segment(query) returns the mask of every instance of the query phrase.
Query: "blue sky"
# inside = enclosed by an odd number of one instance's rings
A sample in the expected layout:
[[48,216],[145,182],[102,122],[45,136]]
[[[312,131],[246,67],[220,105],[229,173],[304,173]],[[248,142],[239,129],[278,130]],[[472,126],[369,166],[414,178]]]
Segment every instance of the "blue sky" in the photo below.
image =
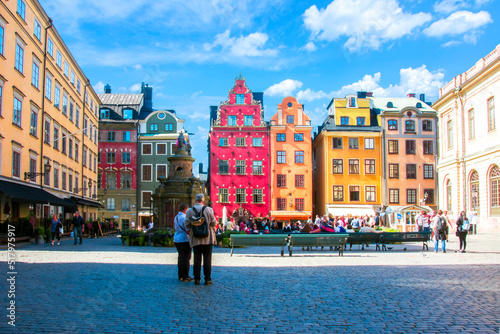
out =
[[264,92],[265,119],[269,120],[284,97],[290,95],[297,97],[311,117],[314,126],[320,125],[326,116],[326,107],[332,97],[341,97],[359,90],[373,91],[375,96],[403,97],[408,93],[425,93],[428,101],[436,101],[440,88],[455,76],[467,70],[489,53],[500,43],[500,6],[492,0],[445,0],[431,1],[409,0],[341,0],[327,1],[243,0],[235,1],[223,0],[159,1],[137,0],[39,0],[97,92],[102,94],[104,84],[111,84],[114,93],[138,93],[142,81],[154,88],[154,109],[175,109],[180,118],[186,119],[185,129],[196,134],[191,137],[194,157],[207,167],[207,138],[209,127],[209,107],[227,99],[227,93],[240,73],[246,78],[248,87],[255,92]]

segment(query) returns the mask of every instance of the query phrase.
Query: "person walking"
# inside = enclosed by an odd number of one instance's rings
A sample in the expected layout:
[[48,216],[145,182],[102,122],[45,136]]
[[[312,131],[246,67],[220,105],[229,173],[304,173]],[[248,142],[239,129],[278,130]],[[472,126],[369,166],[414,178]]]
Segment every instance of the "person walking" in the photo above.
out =
[[193,225],[193,220],[190,219],[201,215],[205,220],[202,224],[206,223],[208,228],[208,235],[204,237],[195,237],[193,232],[190,233],[189,238],[189,245],[193,248],[194,256],[193,273],[194,275],[195,285],[200,285],[201,279],[201,271],[202,257],[203,259],[203,268],[205,281],[205,285],[211,285],[213,284],[211,276],[212,248],[217,243],[214,227],[216,226],[217,222],[215,218],[213,209],[211,207],[203,205],[205,199],[203,194],[201,193],[196,195],[195,200],[195,205],[186,212],[186,216],[185,225],[187,229],[192,229]]
[[174,227],[175,231],[174,238],[174,243],[178,253],[178,277],[180,281],[189,282],[194,280],[189,275],[190,264],[191,256],[192,251],[189,242],[189,237],[190,231],[186,229],[185,224],[186,213],[188,209],[188,205],[185,203],[181,203],[179,208],[179,212],[174,221]]
[[444,211],[440,210],[439,210],[434,218],[433,224],[435,227],[434,235],[435,241],[435,253],[438,253],[439,241],[440,239],[442,243],[442,252],[446,254],[446,241],[447,237],[446,235],[447,225],[446,221],[444,217],[442,217]]
[[57,215],[54,214],[51,223],[51,235],[52,233],[51,244],[53,247],[56,236],[58,241],[57,245],[60,245],[60,229],[62,226],[62,224],[58,218]]
[[83,234],[84,218],[79,215],[79,211],[76,211],[74,216],[73,219],[73,225],[74,241],[74,245],[77,245],[77,237],[79,236],[80,239],[79,244],[82,244]]
[[456,222],[457,230],[456,229],[456,234],[459,238],[459,250],[455,252],[458,252],[465,253],[466,251],[466,239],[470,226],[468,219],[465,215],[465,211],[462,211]]

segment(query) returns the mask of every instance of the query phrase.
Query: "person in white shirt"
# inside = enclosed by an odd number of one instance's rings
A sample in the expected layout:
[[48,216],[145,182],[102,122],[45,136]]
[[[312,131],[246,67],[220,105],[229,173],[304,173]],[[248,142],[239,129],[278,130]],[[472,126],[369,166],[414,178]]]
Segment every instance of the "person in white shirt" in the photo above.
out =
[[190,264],[191,254],[191,248],[189,242],[189,237],[190,231],[186,228],[185,223],[186,213],[188,209],[188,205],[185,203],[181,203],[179,208],[179,212],[174,221],[174,227],[175,231],[174,238],[174,243],[176,247],[178,254],[178,277],[180,281],[189,282],[194,280],[189,275]]

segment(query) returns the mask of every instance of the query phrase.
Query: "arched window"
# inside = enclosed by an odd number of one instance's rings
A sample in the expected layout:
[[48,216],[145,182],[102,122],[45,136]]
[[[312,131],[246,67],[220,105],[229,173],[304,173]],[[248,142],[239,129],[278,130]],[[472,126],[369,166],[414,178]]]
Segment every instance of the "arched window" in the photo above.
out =
[[393,108],[394,106],[393,107],[393,102],[389,102],[391,101],[387,102],[387,108]]
[[451,180],[448,180],[447,183],[447,187],[446,185],[447,193],[446,191],[447,196],[446,201],[446,210],[449,212],[453,211],[452,210],[452,189]]
[[491,214],[498,215],[500,215],[500,169],[498,166],[494,166],[490,173],[490,179],[491,207]]
[[422,108],[422,104],[419,102],[416,103],[416,108]]
[[477,211],[479,214],[479,176],[477,172],[478,171],[474,171],[471,176],[470,181],[470,186],[471,202],[470,209],[473,211]]

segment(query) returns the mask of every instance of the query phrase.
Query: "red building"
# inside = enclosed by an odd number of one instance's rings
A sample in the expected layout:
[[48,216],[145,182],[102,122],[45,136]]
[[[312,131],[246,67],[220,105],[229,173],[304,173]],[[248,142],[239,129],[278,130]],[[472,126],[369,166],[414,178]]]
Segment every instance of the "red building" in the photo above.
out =
[[224,207],[226,207],[227,216],[235,217],[236,221],[250,217],[268,217],[270,209],[270,142],[268,125],[264,120],[264,113],[262,107],[262,93],[253,93],[246,85],[245,79],[240,76],[235,80],[235,84],[229,92],[228,100],[222,103],[216,110],[217,114],[212,117],[211,129],[209,135],[209,179],[207,183],[210,196],[215,214],[221,221]]

